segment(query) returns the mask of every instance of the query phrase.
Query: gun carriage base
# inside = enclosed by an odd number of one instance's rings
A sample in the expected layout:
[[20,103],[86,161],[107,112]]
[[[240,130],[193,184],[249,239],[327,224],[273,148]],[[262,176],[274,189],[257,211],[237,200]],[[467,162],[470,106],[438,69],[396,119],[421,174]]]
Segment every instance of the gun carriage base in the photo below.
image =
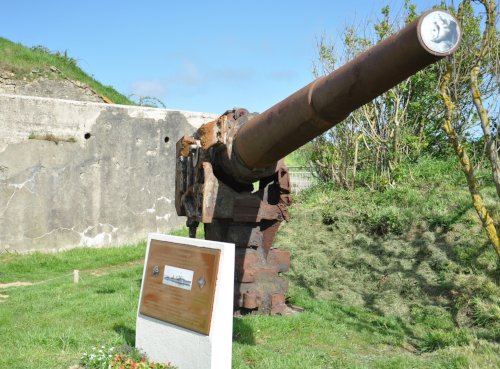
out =
[[232,243],[236,244],[235,281],[235,309],[256,310],[262,313],[283,314],[288,308],[284,301],[288,288],[287,281],[278,274],[289,270],[290,255],[287,251],[274,249],[272,245],[281,222],[288,219],[288,206],[291,202],[288,171],[282,159],[268,171],[259,170],[259,175],[264,177],[258,180],[258,189],[254,190],[254,184],[238,182],[226,175],[227,154],[231,149],[233,133],[253,115],[242,109],[228,111],[217,120],[204,125],[193,137],[185,136],[177,143],[176,205],[178,214],[187,216],[190,236],[194,237],[199,223],[204,223],[205,239]]

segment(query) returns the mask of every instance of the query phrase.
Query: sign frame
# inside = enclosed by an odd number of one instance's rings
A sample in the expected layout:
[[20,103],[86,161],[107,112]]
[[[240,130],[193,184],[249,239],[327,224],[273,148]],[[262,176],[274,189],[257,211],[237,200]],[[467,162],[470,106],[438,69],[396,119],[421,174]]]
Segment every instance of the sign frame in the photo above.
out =
[[[153,362],[169,362],[181,368],[188,369],[231,369],[232,351],[234,283],[235,245],[227,243],[152,233],[148,237],[147,248],[140,294],[137,309],[136,334],[136,347],[145,352]],[[148,269],[148,261],[151,249],[151,245],[155,240],[169,242],[201,248],[216,250],[220,253],[214,288],[210,328],[206,334],[167,321],[146,315],[141,313],[141,304],[144,294],[144,285],[148,278],[147,273],[152,276],[155,272],[159,278],[163,278],[165,271],[158,265],[153,265],[153,269]],[[195,272],[193,269],[193,280],[189,282],[190,274],[180,273],[186,277],[184,283],[190,283],[192,289],[198,288]],[[188,290],[172,286],[164,285],[171,291],[189,292]],[[171,266],[190,270],[179,264]],[[155,266],[158,266],[157,270],[153,270]]]
[[149,316],[178,326],[204,334],[209,336],[220,255],[220,250],[160,240],[152,239],[150,245],[146,263],[139,311],[143,315]]

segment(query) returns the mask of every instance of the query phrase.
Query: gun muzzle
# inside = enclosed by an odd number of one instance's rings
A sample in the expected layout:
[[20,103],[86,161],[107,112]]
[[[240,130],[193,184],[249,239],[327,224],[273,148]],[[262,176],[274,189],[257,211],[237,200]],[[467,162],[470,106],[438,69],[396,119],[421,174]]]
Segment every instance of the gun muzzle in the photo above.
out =
[[441,10],[434,10],[425,13],[397,33],[377,44],[329,75],[321,77],[241,126],[235,137],[233,150],[240,162],[250,169],[266,168],[343,120],[353,111],[395,86],[402,81],[440,59],[452,54],[458,47],[461,37],[459,22],[450,14]]

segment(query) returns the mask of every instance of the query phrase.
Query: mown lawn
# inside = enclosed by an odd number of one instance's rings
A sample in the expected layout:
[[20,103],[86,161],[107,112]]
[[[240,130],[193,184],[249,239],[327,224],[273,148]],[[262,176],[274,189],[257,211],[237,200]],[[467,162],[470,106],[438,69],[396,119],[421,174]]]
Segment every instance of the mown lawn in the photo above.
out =
[[[101,345],[134,344],[136,311],[142,274],[142,258],[145,252],[145,244],[108,249],[79,249],[53,254],[14,255],[10,254],[0,255],[0,298],[0,368],[18,369],[65,368],[77,364],[82,353]],[[383,316],[367,309],[349,305],[334,299],[316,299],[303,288],[292,285],[291,302],[306,308],[304,313],[289,317],[248,316],[234,320],[233,368],[288,368],[497,368],[500,364],[500,350],[497,344],[473,337],[427,352],[419,347],[414,328],[397,317]],[[75,285],[72,280],[72,269],[81,269],[81,282]],[[31,285],[9,287],[4,285],[13,282],[35,282]]]

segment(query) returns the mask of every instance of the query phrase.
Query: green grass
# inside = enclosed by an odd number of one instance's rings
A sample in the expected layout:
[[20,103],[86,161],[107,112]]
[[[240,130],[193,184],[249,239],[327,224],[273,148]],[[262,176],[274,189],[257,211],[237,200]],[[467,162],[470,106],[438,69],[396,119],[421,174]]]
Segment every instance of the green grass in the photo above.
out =
[[[290,317],[246,316],[234,320],[233,369],[353,368],[500,368],[500,311],[499,262],[481,229],[477,216],[470,207],[469,196],[463,180],[451,161],[423,159],[411,167],[411,176],[402,174],[395,187],[376,192],[362,187],[350,192],[323,186],[303,193],[292,209],[292,220],[280,229],[277,245],[292,252],[292,268],[285,276],[290,282],[289,302],[305,308],[304,313]],[[29,286],[0,289],[0,368],[23,369],[48,367],[65,369],[78,362],[80,355],[95,346],[134,343],[135,320],[145,247],[144,243],[134,246],[100,249],[78,249],[52,254],[0,255],[0,284],[19,281],[40,282]],[[483,180],[485,198],[494,216],[498,218],[499,204],[491,184]],[[81,284],[72,283],[72,269],[81,270]],[[186,236],[187,229],[173,233]],[[203,237],[200,226],[197,237]]]
[[145,242],[136,245],[125,247],[96,249],[90,248],[78,248],[63,252],[53,253],[42,253],[38,252],[28,255],[10,253],[0,254],[0,283],[6,283],[18,281],[25,282],[31,281],[32,282],[42,281],[71,274],[74,269],[89,270],[107,269],[117,266],[122,267],[127,263],[137,261],[144,257],[145,251]]
[[[410,328],[412,345],[420,352],[431,352],[453,347],[468,346],[478,341],[487,342],[498,348],[500,340],[500,264],[497,256],[482,230],[480,221],[471,206],[471,201],[463,176],[452,160],[444,161],[423,158],[418,162],[401,172],[396,186],[379,191],[361,187],[351,192],[324,185],[304,192],[291,213],[292,222],[283,226],[276,244],[291,251],[293,261],[288,277],[292,284],[303,289],[314,299],[340,301],[346,305],[364,309],[382,317],[398,319]],[[498,220],[500,205],[491,182],[483,181],[483,196],[494,218]]]
[[[189,237],[189,229],[185,226],[181,228],[170,232],[171,235],[185,237]],[[196,238],[200,239],[204,239],[204,229],[203,224],[200,224],[197,229],[196,234]]]
[[[93,250],[75,250],[47,255],[42,259],[40,254],[17,256],[1,255],[2,271],[13,270],[26,282],[33,275],[40,276],[48,270],[58,269],[61,278],[30,286],[9,288],[1,291],[1,295],[9,295],[0,304],[0,335],[3,339],[0,348],[0,367],[12,369],[45,368],[66,368],[77,363],[81,354],[96,346],[105,345],[133,344],[135,335],[135,317],[142,274],[140,259],[145,252],[144,243],[138,246]],[[464,368],[472,367],[493,368],[500,362],[498,345],[471,337],[464,341],[459,334],[445,345],[436,347],[426,352],[416,348],[415,327],[394,316],[383,316],[367,309],[350,305],[334,299],[320,300],[311,297],[305,289],[295,286],[292,291],[292,301],[306,309],[304,313],[289,317],[248,316],[234,320],[233,368],[285,369],[304,368]],[[75,285],[67,272],[77,267],[81,270],[82,281]],[[450,327],[438,317],[435,322],[437,326],[428,332],[440,332]],[[135,259],[139,264],[129,265]]]
[[285,157],[285,164],[289,167],[302,167],[310,165],[308,157],[307,152],[309,149],[309,144],[305,144],[302,148],[294,151],[290,154]]
[[233,368],[382,368],[467,368],[471,367],[494,368],[498,363],[498,347],[489,343],[481,342],[460,347],[448,347],[428,353],[419,351],[412,345],[413,337],[413,328],[397,318],[381,316],[365,309],[353,307],[335,300],[323,301],[314,300],[306,293],[300,293],[293,298],[296,303],[306,308],[305,312],[299,315],[290,317],[247,317],[235,321],[235,342],[233,346]]
[[0,334],[3,338],[1,347],[0,368],[66,368],[78,362],[80,355],[94,346],[104,343],[124,343],[133,341],[134,322],[142,265],[115,271],[99,277],[83,273],[81,284],[73,284],[70,277],[54,280],[47,283],[32,286],[7,289],[1,293],[10,297],[0,305]]
[[[76,59],[69,57],[66,52],[51,52],[46,48],[41,46],[29,48],[17,43],[12,42],[4,38],[0,37],[0,69],[12,71],[17,79],[35,79],[41,76],[52,79],[58,79],[67,78],[71,80],[82,82],[91,87],[101,95],[110,99],[113,103],[130,105],[134,104],[128,98],[119,93],[112,87],[103,85],[87,74],[77,65]],[[57,68],[55,73],[51,67]]]

